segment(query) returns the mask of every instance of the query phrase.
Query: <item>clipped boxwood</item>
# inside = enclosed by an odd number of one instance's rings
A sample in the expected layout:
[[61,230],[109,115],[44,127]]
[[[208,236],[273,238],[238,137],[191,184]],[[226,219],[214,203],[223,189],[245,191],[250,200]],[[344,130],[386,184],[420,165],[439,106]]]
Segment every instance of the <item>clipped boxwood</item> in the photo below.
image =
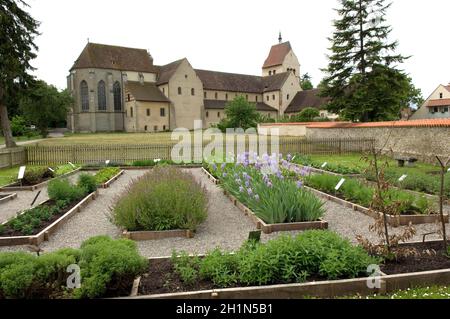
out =
[[179,229],[184,229],[195,230],[197,226],[206,219],[207,213],[207,197],[205,189],[199,184],[191,174],[170,166],[157,166],[130,185],[118,200],[116,205],[112,213],[112,218],[115,224],[129,231],[159,231]]
[[[38,299],[73,298],[92,298],[127,295],[130,290],[134,278],[144,272],[148,263],[146,259],[140,256],[134,242],[124,239],[114,240],[105,236],[100,236],[89,239],[82,244],[80,249],[65,249],[42,255],[38,257],[29,253],[21,252],[8,252],[0,253],[0,299],[11,298],[34,298]],[[70,265],[78,265],[81,270],[81,288],[70,289],[65,285],[70,274],[66,268]]]

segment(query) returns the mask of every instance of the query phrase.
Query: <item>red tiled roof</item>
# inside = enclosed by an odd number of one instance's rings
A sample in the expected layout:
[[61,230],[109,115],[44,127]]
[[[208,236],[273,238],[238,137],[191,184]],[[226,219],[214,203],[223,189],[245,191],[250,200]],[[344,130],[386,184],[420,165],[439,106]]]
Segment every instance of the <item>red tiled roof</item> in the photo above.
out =
[[284,112],[288,114],[293,113],[297,113],[301,111],[305,108],[310,107],[321,109],[328,103],[330,99],[319,96],[319,89],[312,89],[310,90],[306,90],[298,92],[288,107]]
[[444,86],[450,93],[450,84],[446,86]]
[[308,127],[311,128],[348,128],[364,128],[387,127],[450,127],[450,118],[448,119],[427,119],[417,120],[399,121],[379,122],[359,123],[337,122],[328,122],[309,124]]
[[445,106],[450,106],[450,99],[437,99],[435,100],[431,100],[426,104],[428,107]]
[[281,65],[283,62],[286,56],[289,52],[291,48],[290,42],[286,42],[272,46],[268,57],[265,61],[263,68],[266,68]]

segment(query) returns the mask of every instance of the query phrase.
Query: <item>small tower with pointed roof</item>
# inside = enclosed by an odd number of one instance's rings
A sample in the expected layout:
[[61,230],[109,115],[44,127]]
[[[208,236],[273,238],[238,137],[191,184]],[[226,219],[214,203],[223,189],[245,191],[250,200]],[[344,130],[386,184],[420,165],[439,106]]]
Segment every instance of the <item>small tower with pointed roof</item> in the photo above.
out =
[[263,65],[262,70],[262,76],[270,76],[285,72],[290,72],[294,73],[296,77],[300,78],[300,64],[297,57],[294,52],[289,41],[283,42],[282,36],[280,31],[278,39],[279,43],[271,47],[269,54]]

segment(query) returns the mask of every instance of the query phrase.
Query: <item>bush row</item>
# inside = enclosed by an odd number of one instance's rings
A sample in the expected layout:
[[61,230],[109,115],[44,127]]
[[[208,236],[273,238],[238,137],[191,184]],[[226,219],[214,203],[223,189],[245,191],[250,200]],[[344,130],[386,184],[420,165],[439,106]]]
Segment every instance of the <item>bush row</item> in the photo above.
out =
[[335,173],[344,175],[355,174],[359,174],[363,173],[363,169],[356,167],[351,167],[344,165],[340,164],[328,163],[325,168],[322,167],[323,163],[313,159],[309,156],[296,154],[293,160],[294,163],[298,164],[328,171]]
[[369,256],[363,248],[355,246],[335,233],[328,231],[320,231],[315,230],[304,232],[296,237],[284,236],[264,244],[249,242],[245,244],[234,254],[230,254],[217,249],[207,254],[204,258],[190,257],[185,253],[173,252],[172,261],[176,272],[187,285],[192,284],[200,279],[210,281],[219,288],[225,288],[237,285],[242,286],[293,283],[299,283],[318,277],[331,280],[338,279],[347,279],[367,275],[367,267],[372,264],[377,264],[381,261]]
[[[93,298],[126,295],[130,292],[132,282],[135,277],[144,272],[147,266],[147,260],[139,255],[135,243],[126,239],[114,240],[105,236],[90,238],[82,244],[80,249],[63,249],[55,252],[42,255],[38,257],[24,252],[6,252],[0,253],[0,299],[9,298],[37,298],[41,299],[56,298]],[[67,286],[67,280],[72,273],[67,271],[70,265],[77,265],[81,271],[81,288],[72,289]]]

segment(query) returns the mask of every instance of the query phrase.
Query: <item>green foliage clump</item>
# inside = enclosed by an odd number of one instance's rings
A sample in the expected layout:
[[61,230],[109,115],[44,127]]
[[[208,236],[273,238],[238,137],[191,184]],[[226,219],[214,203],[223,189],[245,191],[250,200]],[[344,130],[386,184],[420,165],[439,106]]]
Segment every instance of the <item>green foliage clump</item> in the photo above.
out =
[[259,114],[254,103],[250,103],[245,97],[240,95],[236,97],[233,101],[228,102],[225,108],[225,112],[226,118],[221,120],[221,121],[217,126],[217,128],[224,132],[225,132],[227,128],[240,128],[246,130],[250,128],[256,128],[259,117]]
[[207,213],[207,197],[205,189],[197,183],[195,179],[192,175],[174,167],[157,166],[152,170],[129,186],[119,199],[113,211],[112,218],[115,224],[128,230],[133,231],[157,231],[179,229],[186,229],[195,230],[197,226],[206,219]]
[[313,159],[309,156],[296,154],[293,160],[294,163],[315,168],[324,170],[335,173],[344,175],[357,174],[361,174],[363,171],[363,169],[358,167],[351,167],[341,164],[327,163],[326,167],[322,167],[323,162],[318,161]]
[[362,275],[366,275],[367,267],[372,264],[376,264],[381,261],[369,256],[363,248],[355,246],[335,233],[328,231],[319,231],[315,230],[304,232],[296,237],[284,236],[270,241],[265,244],[244,244],[239,251],[234,254],[225,253],[217,249],[210,252],[203,258],[193,260],[184,253],[180,255],[174,253],[172,259],[175,270],[184,282],[186,276],[191,284],[199,279],[208,280],[214,283],[218,288],[224,288],[236,285],[246,286],[304,282],[312,277],[321,277],[325,279],[335,279],[354,278]]
[[95,174],[95,178],[97,185],[102,184],[106,182],[116,175],[120,172],[120,169],[117,167],[105,167],[107,168],[103,168]]
[[70,184],[69,180],[60,178],[61,179],[56,179],[51,181],[48,185],[48,192],[49,198],[56,201],[61,200],[71,202],[81,198],[86,194],[86,189]]
[[[116,240],[103,236],[93,238],[83,243],[80,249],[64,249],[37,257],[28,253],[20,252],[8,252],[0,253],[0,299],[7,298],[40,298],[44,299],[69,297],[82,298],[93,298],[104,297],[114,293],[122,294],[128,292],[134,278],[145,271],[147,264],[147,260],[139,255],[134,242],[122,239]],[[67,270],[69,265],[78,265],[81,270],[81,287],[74,290],[69,289],[66,285],[69,274]]]
[[55,175],[57,176],[61,176],[69,173],[73,171],[78,167],[76,165],[75,168],[71,165],[69,164],[65,164],[67,165],[62,165],[57,167],[55,170]]
[[22,180],[22,184],[25,185],[34,185],[39,183],[45,180],[46,179],[52,178],[55,176],[53,172],[46,167],[32,167],[26,169]]
[[158,165],[169,165],[173,164],[173,162],[169,160],[159,160],[161,161],[155,160],[137,160],[132,163],[132,166],[139,167],[152,167]]
[[87,193],[91,193],[97,190],[98,185],[96,176],[94,176],[90,174],[80,174],[77,185],[78,188],[83,189],[85,194]]

